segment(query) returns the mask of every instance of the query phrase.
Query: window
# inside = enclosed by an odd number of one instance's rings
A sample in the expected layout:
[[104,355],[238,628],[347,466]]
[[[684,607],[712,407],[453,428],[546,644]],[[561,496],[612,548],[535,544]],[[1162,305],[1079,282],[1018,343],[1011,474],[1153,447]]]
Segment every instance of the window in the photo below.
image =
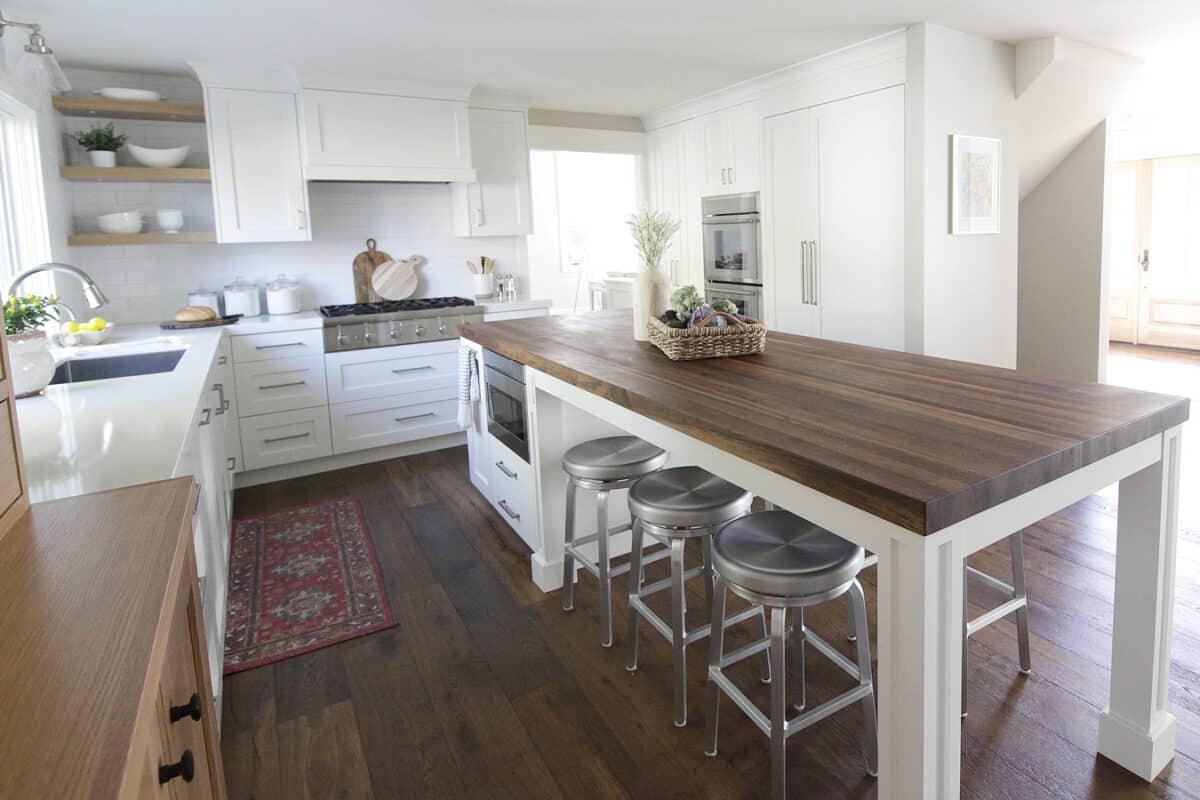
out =
[[[51,260],[51,253],[36,115],[33,110],[0,92],[0,292],[5,291],[13,276],[25,268]],[[53,293],[53,284],[48,274],[33,277],[20,288],[21,293]]]

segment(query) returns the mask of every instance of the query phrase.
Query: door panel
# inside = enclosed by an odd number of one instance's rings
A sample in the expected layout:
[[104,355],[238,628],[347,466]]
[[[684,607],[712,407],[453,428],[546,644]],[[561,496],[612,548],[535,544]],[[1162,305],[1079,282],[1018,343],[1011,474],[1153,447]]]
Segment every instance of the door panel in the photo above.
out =
[[1151,165],[1149,223],[1149,259],[1142,272],[1142,294],[1139,312],[1139,343],[1200,349],[1200,157],[1157,159]]
[[820,335],[820,312],[818,306],[806,301],[809,281],[806,269],[808,242],[816,238],[816,152],[812,129],[814,122],[811,111],[802,110],[767,119],[764,123],[763,217],[764,296],[768,298],[766,312],[768,327],[790,333],[813,336]]

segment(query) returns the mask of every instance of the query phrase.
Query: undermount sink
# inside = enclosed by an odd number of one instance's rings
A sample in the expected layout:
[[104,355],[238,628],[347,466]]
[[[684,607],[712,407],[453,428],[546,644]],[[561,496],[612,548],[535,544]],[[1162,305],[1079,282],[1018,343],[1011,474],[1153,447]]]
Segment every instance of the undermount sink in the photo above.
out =
[[50,385],[84,382],[105,379],[163,373],[172,371],[183,356],[185,349],[91,358],[78,358],[66,360],[58,364]]

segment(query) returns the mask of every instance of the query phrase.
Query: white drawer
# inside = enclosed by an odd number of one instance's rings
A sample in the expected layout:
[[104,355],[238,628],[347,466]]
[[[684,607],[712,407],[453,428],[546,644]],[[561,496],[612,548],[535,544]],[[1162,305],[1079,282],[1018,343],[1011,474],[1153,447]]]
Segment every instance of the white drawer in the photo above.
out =
[[531,548],[538,549],[534,538],[535,525],[533,521],[535,496],[531,467],[505,446],[489,434],[486,451],[488,460],[488,486],[491,501],[501,516]]
[[324,361],[321,357],[283,358],[259,362],[235,364],[235,381],[239,415],[244,418],[261,414],[325,405],[327,401]]
[[245,464],[247,469],[257,469],[332,455],[328,407],[315,408],[269,414],[241,420],[240,425]]
[[457,400],[453,398],[433,398],[427,392],[397,397],[379,398],[330,405],[330,412],[334,453],[343,453],[456,433],[460,430],[457,421]]
[[323,330],[319,329],[239,335],[232,336],[233,359],[235,363],[245,363],[277,359],[316,356],[323,356]]
[[445,341],[334,353],[325,356],[330,402],[347,402],[424,391],[441,390],[447,398],[457,396],[458,340]]

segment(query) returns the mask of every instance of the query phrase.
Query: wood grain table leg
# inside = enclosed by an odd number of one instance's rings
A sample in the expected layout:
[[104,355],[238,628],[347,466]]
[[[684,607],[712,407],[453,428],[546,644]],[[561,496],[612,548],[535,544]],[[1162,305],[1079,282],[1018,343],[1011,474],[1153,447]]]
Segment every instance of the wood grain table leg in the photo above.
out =
[[1119,494],[1112,660],[1109,706],[1100,719],[1099,752],[1146,780],[1153,780],[1174,757],[1176,720],[1169,710],[1168,699],[1178,527],[1179,484],[1181,437],[1178,426],[1162,434],[1162,459],[1120,481]]

